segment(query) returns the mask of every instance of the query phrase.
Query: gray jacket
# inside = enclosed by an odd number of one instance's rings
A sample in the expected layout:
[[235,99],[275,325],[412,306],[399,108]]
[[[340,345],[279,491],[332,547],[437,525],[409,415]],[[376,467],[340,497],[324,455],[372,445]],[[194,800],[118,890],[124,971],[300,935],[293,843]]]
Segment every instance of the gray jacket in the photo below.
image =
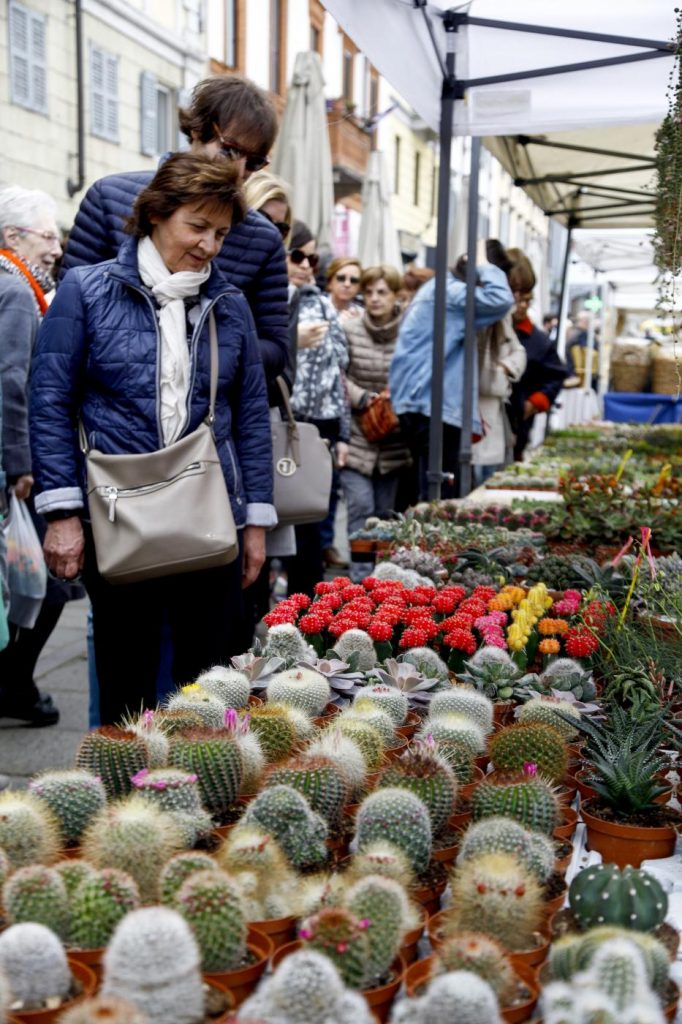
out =
[[30,286],[11,274],[0,271],[0,384],[2,392],[2,442],[0,458],[0,466],[10,481],[31,472],[31,458],[29,441],[27,387],[31,355],[39,324],[39,318]]

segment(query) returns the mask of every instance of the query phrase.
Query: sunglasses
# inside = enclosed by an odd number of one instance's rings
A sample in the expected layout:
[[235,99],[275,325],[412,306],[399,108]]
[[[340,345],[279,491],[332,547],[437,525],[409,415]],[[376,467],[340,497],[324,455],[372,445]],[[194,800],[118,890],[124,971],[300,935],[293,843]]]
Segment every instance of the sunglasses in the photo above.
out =
[[339,283],[345,284],[349,283],[352,285],[358,285],[360,282],[360,278],[356,276],[348,276],[341,274],[335,274],[335,280]]
[[297,265],[302,265],[306,259],[313,270],[318,266],[320,257],[317,253],[308,254],[297,248],[289,250],[288,255],[292,262]]
[[289,234],[292,226],[286,222],[277,222],[267,213],[263,210],[258,211],[264,216],[277,228],[281,235],[283,240],[286,239]]
[[216,136],[220,143],[220,153],[232,162],[246,157],[245,169],[250,172],[255,172],[262,169],[270,164],[269,157],[247,150],[230,140],[224,139],[220,132],[215,124]]

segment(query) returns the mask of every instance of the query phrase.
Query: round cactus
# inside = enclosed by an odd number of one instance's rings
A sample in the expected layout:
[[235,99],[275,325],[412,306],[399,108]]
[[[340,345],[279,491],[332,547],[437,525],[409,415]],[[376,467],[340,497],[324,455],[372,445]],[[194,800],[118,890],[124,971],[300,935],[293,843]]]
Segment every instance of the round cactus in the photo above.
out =
[[447,972],[463,970],[472,972],[490,985],[501,1005],[506,1006],[514,996],[517,982],[515,973],[502,946],[493,939],[483,934],[464,931],[442,943],[437,949],[433,975],[438,976]]
[[25,792],[7,790],[0,794],[0,845],[14,870],[32,863],[50,864],[56,859],[60,846],[60,834],[57,820],[46,804],[36,796]]
[[427,738],[430,734],[437,743],[445,742],[455,744],[459,747],[463,747],[475,756],[483,752],[486,746],[486,737],[480,726],[470,718],[460,714],[447,713],[436,716],[430,716],[424,723],[419,732],[419,738]]
[[345,983],[354,988],[361,988],[365,978],[367,966],[370,956],[368,934],[369,925],[366,919],[360,920],[347,909],[340,907],[326,907],[314,915],[304,920],[299,930],[299,937],[308,948],[319,951],[328,957],[336,967]]
[[201,801],[211,815],[221,815],[231,807],[239,793],[243,775],[243,762],[240,749],[233,736],[224,730],[218,733],[203,729],[172,736],[169,759],[172,766],[197,777]]
[[434,694],[429,707],[429,715],[434,718],[447,714],[454,714],[468,718],[475,722],[486,735],[492,731],[493,725],[493,704],[491,700],[478,690],[463,686],[454,686],[448,689],[440,691]]
[[545,883],[554,870],[555,854],[554,844],[548,837],[540,833],[527,831],[522,825],[510,818],[502,817],[489,817],[470,825],[462,837],[457,862],[459,864],[485,853],[500,852],[514,855],[541,883]]
[[67,939],[69,924],[69,907],[67,891],[62,878],[53,868],[35,864],[18,869],[3,886],[1,903],[11,923],[34,922],[48,927],[63,940]]
[[567,658],[558,658],[550,663],[540,675],[539,682],[547,690],[553,689],[573,693],[577,699],[584,701],[591,701],[596,695],[596,687],[590,670],[583,667],[578,660]]
[[267,658],[280,658],[288,665],[292,665],[296,662],[303,660],[307,657],[309,650],[308,645],[297,627],[289,622],[269,627],[263,649],[263,655]]
[[385,745],[390,747],[396,743],[397,739],[393,720],[388,713],[382,710],[371,700],[357,699],[349,710],[343,712],[339,717],[339,725],[345,719],[367,723],[379,732]]
[[427,677],[433,678],[434,677],[439,678],[445,681],[448,680],[449,674],[448,666],[433,649],[426,647],[418,647],[407,650],[402,656],[401,661],[414,665],[420,673]]
[[290,755],[297,739],[295,729],[284,708],[266,705],[249,708],[250,722],[250,729],[257,737],[266,761],[270,763],[281,760]]
[[132,788],[131,779],[140,770],[150,767],[150,753],[145,739],[131,730],[120,729],[113,726],[103,726],[86,734],[82,740],[76,755],[76,766],[101,779],[108,797],[113,799],[128,794]]
[[247,706],[251,691],[249,679],[244,673],[218,665],[204,672],[197,678],[196,682],[199,687],[218,699],[225,708],[239,709]]
[[273,702],[267,705],[268,710],[272,713],[282,714],[293,727],[296,742],[305,742],[314,738],[317,734],[318,728],[315,722],[305,711],[290,704]]
[[164,811],[174,815],[176,822],[182,830],[186,845],[194,846],[197,840],[210,834],[212,827],[211,817],[202,806],[196,775],[178,769],[164,768],[151,771],[144,770],[132,778],[135,789],[142,798],[154,804]]
[[242,962],[246,953],[247,927],[238,887],[228,875],[217,869],[189,874],[175,897],[175,906],[191,927],[200,948],[203,970],[207,972],[222,972],[236,969]]
[[398,882],[384,877],[371,875],[357,881],[346,893],[345,904],[358,921],[367,921],[366,931],[368,948],[364,975],[360,988],[375,987],[387,973],[397,954],[410,917],[410,911],[405,891]]
[[257,735],[249,730],[235,734],[235,741],[242,756],[243,770],[242,782],[239,795],[250,795],[256,793],[259,789],[266,765],[266,760]]
[[[520,724],[541,723],[553,727],[568,744],[577,737],[579,731],[576,724],[580,721],[580,713],[573,703],[564,700],[547,697],[537,697],[532,699],[520,708],[519,719]],[[573,725],[562,716],[571,718],[577,723]]]
[[451,1024],[502,1024],[496,996],[488,983],[469,971],[453,971],[433,979],[425,995],[415,1000],[405,1000],[396,1006],[391,1019],[392,1024]]
[[92,877],[97,873],[95,868],[86,861],[81,859],[65,859],[55,865],[54,869],[59,875],[66,888],[67,895],[70,900],[81,883],[86,879]]
[[358,744],[337,729],[327,728],[306,747],[305,756],[326,758],[336,765],[338,769],[342,771],[350,788],[351,795],[360,791],[365,783],[367,772],[367,767],[365,758]]
[[288,704],[305,712],[308,716],[313,717],[321,714],[331,697],[331,692],[329,684],[325,676],[313,670],[299,667],[290,669],[277,673],[271,677],[267,687],[267,697],[269,702]]
[[70,907],[71,912],[69,939],[70,945],[83,949],[98,949],[106,946],[120,920],[128,913],[136,909],[140,902],[138,887],[131,876],[115,868],[105,868],[93,876],[84,880],[73,895]]
[[66,998],[71,988],[72,980],[64,948],[58,936],[44,925],[33,923],[20,923],[11,926],[0,934],[0,972],[6,975],[12,995],[13,1003],[19,1004],[23,1010],[39,1009],[49,999],[56,997]]
[[465,785],[475,780],[476,770],[475,754],[468,748],[456,742],[441,739],[433,740],[438,755],[446,761],[452,769],[458,783]]
[[367,633],[360,629],[349,629],[335,642],[334,649],[341,661],[348,662],[353,653],[357,655],[357,669],[363,673],[371,671],[377,665],[377,657],[373,641]]
[[595,953],[590,969],[590,973],[600,991],[613,1000],[618,1011],[622,1012],[634,1002],[640,992],[649,986],[642,954],[629,939],[613,939],[603,944]]
[[302,756],[290,760],[279,766],[273,767],[267,777],[266,786],[282,784],[291,786],[305,796],[313,810],[324,818],[330,827],[338,824],[341,818],[343,807],[348,800],[349,790],[345,777],[332,760]]
[[279,784],[265,789],[250,803],[242,820],[246,824],[255,824],[260,826],[277,840],[290,863],[295,867],[300,868],[322,864],[327,858],[326,838],[328,833],[327,826],[322,817],[314,812],[304,797],[292,787]]
[[429,813],[423,802],[413,793],[402,788],[390,787],[373,792],[362,802],[357,815],[357,835],[358,850],[362,851],[367,845],[378,840],[383,840],[394,844],[407,856],[416,875],[426,870],[431,856],[432,831]]
[[488,853],[458,865],[451,878],[452,892],[452,906],[445,917],[445,931],[448,938],[460,931],[479,931],[497,940],[508,950],[526,950],[536,945],[535,934],[542,920],[543,904],[540,886],[531,873],[524,869],[514,856],[501,853]]
[[355,698],[355,703],[359,700],[373,702],[383,711],[389,715],[395,727],[402,726],[406,719],[409,709],[409,701],[407,695],[395,686],[377,684],[364,687],[359,691]]
[[342,735],[353,741],[360,750],[365,760],[366,772],[375,772],[381,767],[385,750],[385,744],[380,732],[366,720],[342,714],[335,717],[334,724],[330,727],[334,732],[340,731]]
[[275,839],[262,828],[246,825],[240,823],[225,840],[216,855],[217,865],[236,880],[242,894],[245,912],[249,921],[257,921],[288,916],[298,911],[300,899],[300,878],[292,870],[281,848]]
[[31,780],[28,787],[29,791],[45,802],[57,819],[65,843],[77,843],[92,817],[105,805],[107,797],[105,788],[100,779],[86,771],[78,769],[47,772]]
[[550,725],[538,723],[507,725],[491,738],[489,746],[490,757],[495,768],[504,773],[521,773],[527,763],[535,763],[540,774],[556,782],[564,778],[568,765],[568,754],[565,741],[560,733]]
[[182,838],[179,828],[172,816],[163,812],[138,796],[133,796],[124,801],[108,806],[93,821],[84,836],[83,851],[86,858],[97,868],[114,867],[130,874],[138,885],[141,899],[146,902],[153,902],[158,896],[159,871],[169,858],[182,847]]
[[657,879],[643,870],[626,867],[622,870],[613,864],[601,864],[584,869],[575,876],[569,888],[569,905],[583,931],[601,924],[611,924],[639,931],[651,931],[664,921],[668,911],[668,898]]
[[154,769],[166,766],[169,750],[168,736],[160,727],[160,723],[158,719],[158,713],[150,710],[146,710],[137,716],[125,721],[124,728],[129,731],[133,732],[142,739],[146,746],[149,757],[149,768]]
[[211,856],[200,851],[189,851],[172,856],[161,870],[159,884],[161,902],[166,905],[172,906],[176,895],[186,879],[192,874],[202,871],[210,871],[215,869],[216,863]]
[[493,816],[501,816],[513,818],[529,829],[541,832],[550,836],[560,822],[560,804],[556,793],[550,784],[537,776],[528,775],[507,783],[493,783],[483,782],[476,787],[472,799],[472,808],[474,821]]
[[61,1015],[59,1019],[60,1024],[149,1024],[148,1018],[138,1010],[136,1006],[129,1001],[111,996],[99,996],[79,1003]]
[[396,760],[390,763],[383,771],[379,781],[379,787],[393,786],[409,790],[419,797],[426,806],[430,816],[433,834],[437,835],[444,830],[454,809],[457,795],[457,784],[454,774],[447,763],[437,755],[434,749],[423,743],[415,745]]
[[170,695],[167,699],[165,709],[170,712],[179,711],[189,711],[200,716],[203,724],[206,729],[218,730],[222,728],[224,719],[225,706],[219,698],[196,684],[191,684]]
[[200,714],[192,710],[176,710],[171,711],[167,710],[161,710],[156,713],[156,720],[158,727],[168,740],[172,736],[195,730],[205,728],[204,722]]
[[415,876],[414,871],[407,857],[399,847],[392,843],[381,840],[366,843],[363,849],[354,854],[350,865],[344,877],[350,882],[371,875],[377,875],[398,881],[406,891],[413,884]]
[[658,940],[648,933],[625,929],[617,926],[598,926],[583,934],[563,936],[552,944],[549,959],[553,977],[561,981],[571,981],[574,975],[589,968],[597,951],[606,943],[615,940],[626,939],[634,943],[643,957],[649,984],[657,993],[664,993],[668,984],[670,972],[670,962],[666,949]]

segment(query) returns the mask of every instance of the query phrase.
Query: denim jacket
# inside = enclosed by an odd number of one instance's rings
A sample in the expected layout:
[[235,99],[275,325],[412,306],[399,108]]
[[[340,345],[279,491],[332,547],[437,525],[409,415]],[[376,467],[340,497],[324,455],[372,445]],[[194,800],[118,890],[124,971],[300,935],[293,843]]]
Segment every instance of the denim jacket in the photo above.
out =
[[[408,308],[401,326],[389,374],[391,401],[396,414],[415,412],[431,417],[432,356],[435,278],[422,286]],[[443,422],[456,427],[461,427],[462,413],[466,288],[466,284],[449,274],[446,293],[445,358],[444,381]],[[478,268],[479,285],[475,291],[475,326],[477,331],[503,318],[513,305],[513,298],[505,274],[496,267],[486,264]],[[474,373],[474,432],[480,433],[480,419],[478,411],[478,370],[476,357]]]

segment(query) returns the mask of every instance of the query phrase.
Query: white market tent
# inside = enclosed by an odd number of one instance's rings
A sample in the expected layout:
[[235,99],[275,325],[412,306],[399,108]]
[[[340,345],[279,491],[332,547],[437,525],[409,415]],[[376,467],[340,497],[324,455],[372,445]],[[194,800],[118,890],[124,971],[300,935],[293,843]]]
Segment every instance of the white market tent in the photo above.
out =
[[[380,72],[440,136],[440,158],[436,296],[434,328],[430,454],[430,497],[440,496],[442,449],[441,424],[451,144],[453,134],[472,135],[468,240],[468,280],[464,401],[460,457],[462,494],[470,488],[472,400],[471,393],[475,359],[474,297],[479,155],[481,137],[511,136],[511,142],[496,149],[504,164],[527,189],[548,187],[542,208],[574,227],[584,206],[617,205],[609,211],[594,211],[608,224],[610,211],[622,217],[639,211],[641,221],[650,222],[651,203],[632,204],[627,212],[618,205],[621,196],[647,200],[651,194],[653,130],[665,114],[667,82],[674,62],[675,12],[672,0],[622,0],[617,4],[610,0],[515,0],[474,0],[460,5],[448,0],[322,0],[336,21]],[[566,150],[517,139],[548,135],[561,145],[562,133],[572,133]],[[622,128],[633,125],[644,126],[636,138]],[[513,164],[531,152],[531,165]],[[636,160],[639,145],[649,159]],[[614,187],[609,191],[598,188],[605,183]]]

